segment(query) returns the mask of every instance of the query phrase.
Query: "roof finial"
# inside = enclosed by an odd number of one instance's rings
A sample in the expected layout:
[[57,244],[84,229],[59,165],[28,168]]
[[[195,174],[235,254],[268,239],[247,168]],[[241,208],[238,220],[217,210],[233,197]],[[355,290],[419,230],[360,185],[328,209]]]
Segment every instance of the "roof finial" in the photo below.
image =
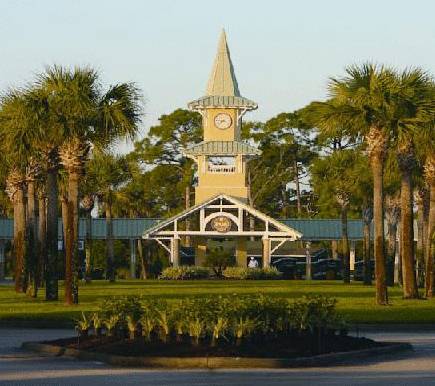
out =
[[222,96],[240,96],[238,85],[234,72],[234,70],[227,43],[225,30],[223,27],[222,30],[219,41],[217,54],[215,60],[209,80],[206,92],[207,95]]

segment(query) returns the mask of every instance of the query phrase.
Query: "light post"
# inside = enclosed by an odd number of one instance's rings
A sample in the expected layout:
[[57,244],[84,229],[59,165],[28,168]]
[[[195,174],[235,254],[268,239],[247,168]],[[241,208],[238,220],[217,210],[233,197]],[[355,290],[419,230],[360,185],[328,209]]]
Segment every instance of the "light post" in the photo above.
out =
[[305,249],[306,255],[306,275],[305,279],[308,280],[312,280],[312,266],[310,250],[311,242],[309,241],[307,241],[305,245],[306,251]]

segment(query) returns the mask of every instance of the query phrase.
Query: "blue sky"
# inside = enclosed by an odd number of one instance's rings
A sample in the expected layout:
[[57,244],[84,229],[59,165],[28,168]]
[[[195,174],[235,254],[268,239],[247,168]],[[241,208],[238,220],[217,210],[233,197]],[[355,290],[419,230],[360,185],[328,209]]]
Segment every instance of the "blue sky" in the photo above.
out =
[[313,100],[325,98],[327,77],[341,75],[345,66],[370,60],[403,68],[407,66],[420,66],[435,73],[435,0],[369,0],[365,1],[339,0],[217,0],[213,1],[199,0],[122,0],[0,0],[0,90],[25,84],[47,65],[91,65],[100,70],[105,84],[134,80],[143,91],[146,101],[146,117],[143,124],[143,130],[155,123],[160,115],[185,106],[187,102],[203,95],[213,60],[221,27],[225,27],[241,94],[259,103],[259,109],[249,115],[248,119],[267,119],[283,111],[292,111]]

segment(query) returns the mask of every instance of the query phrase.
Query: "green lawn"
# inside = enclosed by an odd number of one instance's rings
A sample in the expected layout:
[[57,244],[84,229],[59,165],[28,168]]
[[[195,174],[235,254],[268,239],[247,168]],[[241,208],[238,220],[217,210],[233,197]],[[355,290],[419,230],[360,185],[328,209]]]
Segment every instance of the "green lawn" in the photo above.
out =
[[102,281],[96,281],[91,284],[81,284],[79,294],[80,302],[78,306],[69,307],[64,305],[62,300],[58,302],[45,302],[43,298],[43,289],[37,299],[31,299],[22,294],[15,294],[12,286],[0,285],[0,325],[19,320],[32,320],[44,324],[45,321],[50,321],[50,325],[61,325],[78,317],[81,311],[89,311],[96,310],[101,300],[107,297],[127,295],[155,296],[172,299],[190,296],[211,295],[237,293],[242,294],[257,293],[294,298],[309,294],[320,294],[336,298],[338,302],[338,308],[348,321],[354,323],[435,323],[435,300],[402,300],[400,288],[389,289],[391,306],[382,307],[374,305],[374,288],[364,286],[358,282],[347,285],[334,281],[198,281],[187,281],[175,282],[151,280],[145,281],[131,280],[129,281],[119,281],[114,284]]

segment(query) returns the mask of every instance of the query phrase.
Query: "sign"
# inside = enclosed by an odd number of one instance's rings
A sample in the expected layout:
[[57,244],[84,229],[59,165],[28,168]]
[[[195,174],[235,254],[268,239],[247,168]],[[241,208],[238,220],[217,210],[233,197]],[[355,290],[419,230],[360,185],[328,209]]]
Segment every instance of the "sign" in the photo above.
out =
[[212,219],[211,224],[212,229],[216,230],[216,231],[221,233],[225,233],[231,230],[232,223],[230,219],[228,217],[224,216],[219,216]]

